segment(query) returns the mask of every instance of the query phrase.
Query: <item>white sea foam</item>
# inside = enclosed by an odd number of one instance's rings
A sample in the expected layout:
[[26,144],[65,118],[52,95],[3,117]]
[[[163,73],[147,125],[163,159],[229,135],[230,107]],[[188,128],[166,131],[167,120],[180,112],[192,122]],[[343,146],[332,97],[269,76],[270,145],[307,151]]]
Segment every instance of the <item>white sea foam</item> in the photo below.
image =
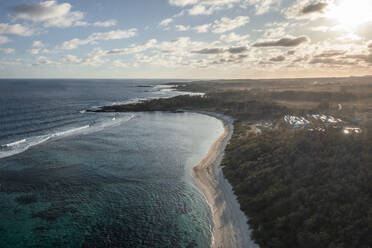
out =
[[86,125],[81,127],[71,129],[69,130],[64,131],[53,134],[51,137],[55,137],[66,136],[73,134],[88,128],[90,127],[90,125]]
[[[23,152],[30,148],[30,147],[35,146],[44,142],[52,138],[47,135],[42,135],[44,136],[38,136],[32,137],[25,139],[24,140],[23,138],[24,142],[18,144],[10,147],[12,148],[11,149],[1,150],[0,153],[0,159],[3,158],[15,155]],[[10,146],[4,145],[0,147],[3,149],[8,147],[9,148]]]
[[150,98],[133,98],[133,99],[122,101],[112,102],[111,104],[112,106],[116,105],[120,105],[131,104],[138,103],[142,101],[144,101]]
[[160,90],[162,92],[171,92],[176,90],[173,88],[165,88]]
[[21,139],[23,140],[16,141],[5,145],[3,146],[10,147],[16,146],[22,143],[26,142],[26,139]]
[[[193,92],[181,91],[177,91],[177,89],[178,85],[157,85],[153,88],[160,89],[159,92],[165,93],[174,92],[180,95],[200,96],[204,97],[205,93],[199,92]],[[156,93],[155,91],[154,93]]]
[[88,131],[90,133],[97,132],[102,130],[106,128],[118,126],[131,120],[134,118],[135,118],[135,114],[132,114],[132,115],[124,117],[119,117],[117,116],[112,119],[112,120],[99,123],[96,124],[90,127]]
[[162,89],[169,88],[175,88],[178,86],[176,85],[155,85],[154,88],[158,88]]
[[30,137],[3,145],[0,146],[0,159],[18,154],[23,152],[34,146],[38,145],[50,140],[54,139],[67,137],[75,135],[83,135],[100,131],[106,128],[114,127],[129,121],[135,117],[134,113],[133,115],[129,116],[121,117],[121,118],[117,116],[112,119],[108,121],[104,121],[93,125],[86,125],[79,127],[69,129],[49,134],[38,136]]
[[195,96],[200,96],[204,97],[205,95],[205,93],[199,92],[180,92],[186,95]]

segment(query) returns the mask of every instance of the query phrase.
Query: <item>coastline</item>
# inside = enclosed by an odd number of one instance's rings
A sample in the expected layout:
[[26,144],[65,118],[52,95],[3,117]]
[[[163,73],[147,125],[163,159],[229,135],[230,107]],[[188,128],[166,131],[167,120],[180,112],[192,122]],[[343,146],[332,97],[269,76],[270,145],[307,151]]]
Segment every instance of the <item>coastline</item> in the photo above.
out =
[[211,210],[213,224],[211,248],[259,248],[250,237],[251,231],[247,223],[247,218],[244,213],[240,210],[240,206],[230,184],[224,176],[220,165],[223,158],[225,148],[231,138],[233,131],[233,118],[215,113],[199,111],[191,111],[214,117],[223,123],[224,127],[224,132],[213,144],[210,148],[206,157],[193,168],[193,177],[197,186],[203,193]]
[[[260,248],[251,238],[251,230],[248,224],[248,219],[244,212],[240,209],[240,205],[229,181],[224,177],[221,165],[222,160],[224,155],[225,149],[231,138],[234,130],[234,118],[214,112],[184,109],[182,107],[168,111],[173,112],[185,112],[196,113],[209,116],[221,121],[224,127],[224,132],[212,145],[209,149],[207,155],[196,165],[192,168],[192,177],[196,186],[204,196],[210,208],[212,217],[212,228],[211,248]],[[148,111],[141,108],[137,109],[114,109],[102,109],[92,112],[139,112]],[[167,111],[163,109],[153,109],[152,111]]]

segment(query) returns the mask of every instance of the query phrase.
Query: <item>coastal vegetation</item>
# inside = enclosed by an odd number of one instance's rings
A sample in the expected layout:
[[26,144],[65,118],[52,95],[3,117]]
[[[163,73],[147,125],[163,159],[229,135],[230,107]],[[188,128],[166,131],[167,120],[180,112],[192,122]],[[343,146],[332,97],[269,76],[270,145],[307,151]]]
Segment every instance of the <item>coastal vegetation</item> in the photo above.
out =
[[249,216],[249,223],[253,230],[253,238],[262,248],[269,247],[318,247],[369,247],[372,243],[371,229],[372,217],[372,186],[371,182],[372,174],[372,128],[364,135],[344,135],[336,129],[332,129],[327,132],[313,132],[306,130],[271,130],[258,135],[250,133],[246,136],[245,127],[238,121],[235,125],[235,132],[226,150],[223,165],[224,174],[234,187],[243,211]]
[[93,110],[96,112],[129,112],[152,111],[180,111],[185,110],[204,111],[208,111],[220,113],[228,115],[238,119],[247,120],[261,118],[278,118],[289,111],[285,108],[269,101],[263,101],[249,92],[247,91],[225,91],[221,92],[210,93],[204,96],[194,96],[184,95],[171,98],[146,100],[138,103],[122,105],[105,106],[98,110]]

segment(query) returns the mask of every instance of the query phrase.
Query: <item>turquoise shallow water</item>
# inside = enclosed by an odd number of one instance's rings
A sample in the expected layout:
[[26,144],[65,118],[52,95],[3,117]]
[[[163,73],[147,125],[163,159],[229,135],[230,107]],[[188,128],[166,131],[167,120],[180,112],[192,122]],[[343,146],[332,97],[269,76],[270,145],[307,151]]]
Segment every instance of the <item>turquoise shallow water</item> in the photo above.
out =
[[207,153],[211,145],[223,132],[222,123],[211,117],[189,113],[137,113],[131,120],[132,114],[122,114],[120,118],[129,119],[119,124],[89,132],[54,139],[32,147],[26,151],[11,157],[0,159],[0,247],[6,248],[27,247],[209,247],[211,235],[210,230],[210,211],[202,195],[195,186],[191,177],[191,170]]

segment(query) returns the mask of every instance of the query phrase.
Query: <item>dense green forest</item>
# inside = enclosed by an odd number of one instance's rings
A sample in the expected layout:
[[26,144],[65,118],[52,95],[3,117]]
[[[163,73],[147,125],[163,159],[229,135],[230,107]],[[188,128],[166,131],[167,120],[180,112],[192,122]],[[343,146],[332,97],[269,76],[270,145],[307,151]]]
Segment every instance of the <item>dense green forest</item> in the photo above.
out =
[[253,239],[263,248],[269,247],[340,248],[347,248],[351,247],[362,248],[372,247],[372,129],[360,136],[344,135],[337,129],[332,129],[327,132],[312,132],[304,130],[295,131],[291,130],[276,130],[266,131],[259,135],[252,134],[246,135],[244,126],[237,121],[233,137],[226,149],[224,161],[224,174],[232,184],[237,195],[242,209],[249,217],[249,223],[253,230]]

